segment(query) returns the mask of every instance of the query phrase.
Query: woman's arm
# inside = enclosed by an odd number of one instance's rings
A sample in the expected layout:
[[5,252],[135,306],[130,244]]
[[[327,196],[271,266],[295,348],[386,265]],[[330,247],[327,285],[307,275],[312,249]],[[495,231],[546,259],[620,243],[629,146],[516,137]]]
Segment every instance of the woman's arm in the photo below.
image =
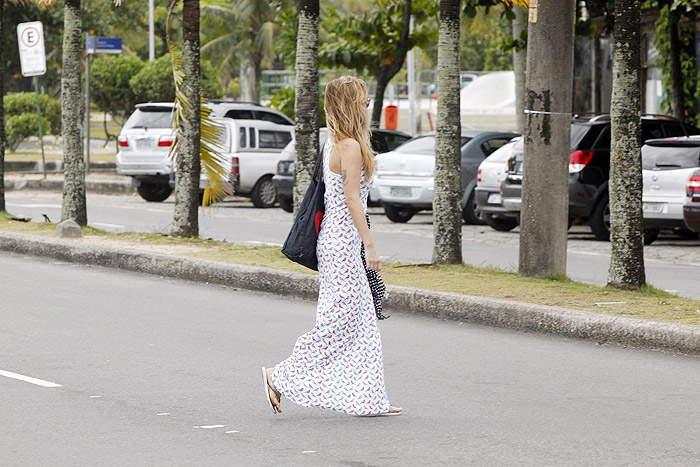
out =
[[381,270],[381,262],[377,253],[367,222],[360,197],[360,183],[362,163],[362,156],[359,143],[353,139],[347,138],[338,143],[335,147],[335,151],[339,158],[346,202],[354,223],[359,233],[365,248],[367,267],[368,269],[377,271]]

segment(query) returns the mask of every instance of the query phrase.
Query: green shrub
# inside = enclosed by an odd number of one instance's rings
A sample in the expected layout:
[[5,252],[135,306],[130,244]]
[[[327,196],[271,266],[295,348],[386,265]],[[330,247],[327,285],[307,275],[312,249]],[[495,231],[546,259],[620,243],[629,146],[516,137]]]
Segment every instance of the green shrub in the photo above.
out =
[[226,88],[226,96],[233,99],[239,99],[241,95],[240,80],[239,78],[234,78],[236,79],[231,80]]
[[[175,94],[172,68],[169,55],[165,55],[153,61],[146,64],[129,82],[137,103],[152,101],[162,101],[169,102],[174,100]],[[201,61],[202,83],[202,93],[204,97],[211,99],[219,98],[223,95],[223,90],[219,81],[214,67],[207,61]]]
[[[42,114],[42,121],[47,121],[43,129],[45,134],[59,135],[61,132],[61,106],[59,101],[46,94],[40,94],[40,106]],[[23,114],[25,113],[36,114],[36,97],[34,92],[25,92],[23,93],[9,93],[3,97],[6,118]]]
[[133,112],[134,106],[137,102],[136,97],[129,83],[130,79],[139,73],[144,66],[144,62],[134,55],[126,55],[124,56],[101,56],[95,59],[91,65],[90,94],[92,103],[99,109],[119,119],[124,120]]
[[[10,152],[15,151],[21,142],[31,136],[39,136],[38,121],[36,113],[22,113],[18,115],[7,116],[5,121],[7,145]],[[42,117],[43,128],[47,128],[49,125],[48,119]]]

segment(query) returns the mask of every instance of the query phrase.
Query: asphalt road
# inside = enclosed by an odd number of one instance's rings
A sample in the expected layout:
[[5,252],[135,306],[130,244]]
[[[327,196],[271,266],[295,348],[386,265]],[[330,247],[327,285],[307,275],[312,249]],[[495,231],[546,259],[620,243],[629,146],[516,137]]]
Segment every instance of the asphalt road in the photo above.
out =
[[[4,467],[33,466],[391,466],[700,466],[699,359],[470,325],[396,313],[382,324],[387,388],[392,401],[406,408],[402,417],[360,418],[300,407],[283,400],[284,414],[271,415],[260,387],[259,366],[275,364],[289,354],[297,337],[314,325],[315,302],[86,266],[0,253],[1,306],[0,340],[0,464]],[[29,383],[8,372],[42,380]],[[61,387],[40,386],[48,381]]]
[[[292,215],[279,209],[255,209],[248,200],[238,199],[222,203],[200,215],[201,235],[215,239],[253,245],[267,244],[282,245],[292,223]],[[700,240],[684,240],[667,234],[645,249],[648,282],[659,288],[700,300],[700,289],[696,286],[700,273]],[[88,219],[92,226],[116,232],[128,231],[167,232],[170,228],[174,203],[172,196],[164,203],[147,203],[137,196],[113,196],[88,194]],[[371,213],[372,230],[380,254],[385,260],[409,263],[427,263],[431,261],[433,241],[432,214],[420,213],[407,224],[394,224],[384,216],[382,208],[372,208]],[[466,263],[477,266],[487,266],[509,271],[517,271],[519,242],[518,230],[507,233],[497,232],[486,226],[465,226],[463,228],[463,256]],[[609,243],[595,241],[587,226],[574,226],[569,236],[567,275],[573,279],[600,285],[606,284],[609,264]],[[8,208],[13,214],[43,221],[42,214],[47,214],[52,221],[60,220],[61,195],[57,193],[21,192],[7,193]]]

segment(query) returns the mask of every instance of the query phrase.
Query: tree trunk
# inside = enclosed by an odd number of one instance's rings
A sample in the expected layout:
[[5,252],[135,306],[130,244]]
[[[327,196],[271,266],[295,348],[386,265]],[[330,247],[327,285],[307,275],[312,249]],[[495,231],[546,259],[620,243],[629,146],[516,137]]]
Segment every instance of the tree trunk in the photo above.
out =
[[[526,60],[526,54],[525,50],[519,50],[515,48],[512,51],[512,57],[515,80],[515,107],[517,131],[522,134],[525,130],[525,117],[524,110],[525,102]],[[519,41],[523,32],[527,30],[527,10],[519,7],[513,7],[515,17],[512,23],[512,36],[514,40]]]
[[669,57],[670,63],[670,70],[672,106],[673,115],[681,121],[685,121],[684,83],[681,64],[681,45],[679,28],[680,14],[679,9],[669,11],[669,16],[668,27],[670,43]]
[[182,88],[187,104],[185,108],[185,118],[180,122],[179,135],[179,152],[177,160],[176,185],[175,189],[176,195],[173,225],[173,235],[188,237],[198,237],[198,218],[200,167],[200,139],[201,135],[200,114],[201,85],[200,62],[200,33],[199,0],[183,0],[183,37],[182,60],[184,76]]
[[608,277],[608,286],[625,289],[637,289],[645,284],[645,274],[643,248],[642,175],[641,150],[641,97],[640,84],[641,70],[640,19],[640,0],[615,0],[613,74],[611,112],[611,144],[609,189],[610,209],[611,259]]
[[253,102],[260,103],[261,97],[261,90],[262,68],[262,57],[256,57],[253,64],[254,76],[254,81],[251,86],[252,90],[253,98]]
[[[4,47],[5,43],[4,39],[0,43],[0,213],[6,210],[4,179],[5,139],[6,141],[5,127],[4,96],[4,79],[2,79],[5,75]],[[4,4],[4,0],[0,0],[0,38],[4,38]]]
[[405,0],[402,15],[402,31],[400,41],[400,45],[394,56],[389,57],[389,62],[378,67],[375,71],[375,79],[377,83],[377,87],[370,126],[374,128],[378,128],[380,124],[384,93],[388,84],[393,78],[403,67],[407,52],[411,49],[412,45],[410,38],[410,21],[412,10],[412,0]]
[[440,0],[439,34],[437,72],[438,90],[438,115],[436,131],[435,162],[435,186],[433,202],[434,234],[433,263],[461,264],[462,260],[461,244],[462,240],[461,140],[460,103],[460,0]]
[[84,148],[81,132],[83,120],[83,96],[81,88],[82,52],[82,22],[80,6],[80,0],[64,0],[64,23],[62,72],[61,81],[62,129],[64,164],[64,178],[61,220],[72,219],[80,225],[87,225],[87,216],[85,186],[85,167],[83,157]]
[[379,128],[381,120],[381,114],[383,107],[383,101],[385,92],[390,80],[383,75],[379,75],[377,78],[376,89],[375,93],[370,126],[373,128]]
[[319,158],[319,71],[318,49],[319,35],[319,0],[300,0],[296,54],[295,139],[294,187],[293,198],[295,214],[300,205],[312,177],[315,165]]
[[566,274],[566,250],[568,226],[568,169],[570,145],[573,69],[573,52],[575,0],[540,0],[530,4],[529,13],[527,59],[526,98],[526,124],[524,136],[524,147],[525,151],[522,190],[519,272],[527,276],[546,277]]

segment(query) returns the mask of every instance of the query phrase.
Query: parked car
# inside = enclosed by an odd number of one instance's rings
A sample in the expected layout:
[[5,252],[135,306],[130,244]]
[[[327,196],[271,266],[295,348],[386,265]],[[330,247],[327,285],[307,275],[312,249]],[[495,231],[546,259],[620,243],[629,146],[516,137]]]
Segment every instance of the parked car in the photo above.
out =
[[[293,140],[284,149],[281,154],[277,170],[277,174],[273,177],[273,181],[277,194],[277,199],[280,205],[286,212],[293,212],[293,181],[295,152]],[[374,150],[378,154],[390,151],[409,139],[409,135],[396,131],[372,128],[371,143]],[[328,131],[325,127],[319,129],[319,148],[323,147],[328,136]],[[371,203],[371,198],[367,203]]]
[[500,189],[508,171],[508,162],[512,154],[513,148],[520,138],[518,136],[488,156],[479,166],[477,173],[477,181],[475,189],[476,210],[486,224],[498,231],[508,232],[518,225],[517,219],[507,215],[507,210],[502,206]]
[[[434,185],[435,151],[435,133],[431,132],[411,139],[392,151],[377,157],[378,169],[376,178],[370,192],[373,199],[380,200],[384,206],[387,217],[394,222],[408,222],[416,212],[432,209]],[[513,133],[489,131],[463,130],[461,137],[461,185],[463,216],[466,223],[483,224],[475,209],[475,191],[478,165],[488,156],[518,135]]]
[[687,228],[691,231],[696,233],[700,233],[700,170],[697,170],[692,174],[687,183],[686,194],[687,198],[683,209],[684,215],[684,221]]
[[685,224],[683,211],[686,200],[686,193],[688,182],[694,172],[700,168],[700,139],[682,138],[648,140],[642,149],[643,185],[643,201],[644,223],[645,229],[658,234],[658,229],[673,229],[683,236],[697,236],[692,232],[688,231]]
[[[273,207],[276,201],[276,193],[272,180],[282,151],[292,139],[293,127],[260,120],[235,120],[228,118],[213,118],[221,125],[222,131],[219,144],[225,163],[225,172],[230,174],[231,192],[237,195],[251,198],[254,206],[260,208],[266,208]],[[200,196],[203,192],[207,183],[207,175],[203,172],[200,177]],[[169,183],[171,187],[175,187],[175,172],[171,172]]]
[[[610,162],[610,119],[608,115],[601,115],[591,118],[574,118],[571,125],[571,142],[569,158],[569,219],[587,221],[597,240],[609,241],[609,212],[608,189]],[[672,117],[649,115],[643,115],[642,120],[642,142],[658,138],[679,137],[700,134],[700,129],[680,122]],[[517,218],[520,210],[523,161],[523,144],[521,140],[513,149],[514,156],[511,162],[511,168],[503,184],[502,199],[503,206],[509,211],[512,217]]]
[[[168,155],[173,142],[173,103],[155,103],[136,104],[136,108],[125,124],[118,138],[117,173],[132,177],[133,183],[141,197],[147,201],[162,201],[168,198],[172,191],[169,181],[173,163]],[[214,101],[209,104],[212,111],[212,116],[229,118],[265,121],[287,126],[294,125],[289,118],[277,111],[254,104],[234,102]]]

